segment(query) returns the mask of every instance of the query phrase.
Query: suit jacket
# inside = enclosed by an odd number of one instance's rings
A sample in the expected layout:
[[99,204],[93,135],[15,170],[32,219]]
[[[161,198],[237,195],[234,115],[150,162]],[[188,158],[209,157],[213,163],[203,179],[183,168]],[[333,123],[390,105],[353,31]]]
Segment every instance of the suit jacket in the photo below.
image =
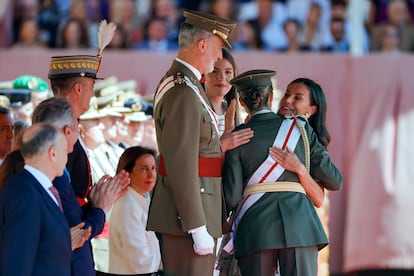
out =
[[181,63],[175,60],[161,82],[169,76],[174,76],[180,71],[184,77],[188,77],[199,90],[195,91],[185,83],[176,83],[163,97],[156,106],[154,112],[154,118],[159,152],[163,156],[167,175],[158,177],[150,205],[147,228],[156,232],[178,235],[187,235],[187,231],[205,224],[209,233],[215,237],[220,237],[222,232],[221,220],[222,204],[222,196],[221,179],[217,177],[198,177],[198,157],[221,157],[221,152],[219,136],[207,111],[195,93],[200,93],[205,100],[209,102],[205,92],[193,72]]
[[[236,256],[244,255],[256,251],[264,249],[275,249],[306,246],[317,246],[321,248],[327,245],[328,241],[318,216],[311,201],[305,194],[293,192],[276,192],[274,193],[267,193],[258,200],[244,215],[240,221],[235,236],[235,252]],[[268,156],[268,148],[273,145],[274,140],[284,118],[272,112],[254,115],[247,124],[240,125],[237,129],[250,127],[254,132],[254,136],[248,143],[226,153],[223,170],[223,186],[226,203],[228,210],[235,210],[242,199],[243,190],[251,176]],[[342,184],[342,177],[339,171],[334,165],[324,147],[319,143],[315,134],[307,123],[305,127],[308,134],[310,146],[311,157],[310,172],[313,178],[319,180],[324,184],[326,189],[333,190],[339,190]],[[299,182],[297,175],[289,171],[285,170],[277,181],[290,181]],[[303,140],[300,138],[294,151],[301,161],[305,162]]]
[[[72,227],[82,222],[85,222],[85,228],[91,226],[91,238],[92,238],[101,233],[105,222],[105,214],[103,210],[99,208],[93,208],[90,204],[86,204],[81,208],[77,200],[69,178],[66,174],[54,179],[53,184],[59,192],[63,207],[65,216],[68,222],[70,227]],[[72,276],[95,276],[95,272],[90,239],[83,246],[73,251],[71,264],[72,268]]]
[[83,198],[87,197],[89,191],[89,187],[92,183],[90,171],[90,167],[87,154],[80,143],[78,139],[74,146],[73,151],[68,156],[67,168],[70,174],[72,184],[75,194],[79,198]]
[[9,180],[0,195],[0,275],[32,275],[47,276],[64,275],[69,276],[71,272],[71,240],[68,223],[59,208],[35,177],[26,170],[23,170]]

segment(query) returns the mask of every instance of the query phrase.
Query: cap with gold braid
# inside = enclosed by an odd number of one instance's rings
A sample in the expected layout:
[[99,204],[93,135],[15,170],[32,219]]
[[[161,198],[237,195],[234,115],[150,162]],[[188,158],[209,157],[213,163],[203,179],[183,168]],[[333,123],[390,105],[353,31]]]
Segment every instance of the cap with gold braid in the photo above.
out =
[[220,37],[224,42],[227,47],[231,48],[231,45],[228,39],[229,36],[236,26],[236,22],[224,19],[207,13],[197,12],[198,11],[185,10],[183,14],[186,18],[184,23],[187,23],[194,26],[210,32]]
[[51,62],[49,67],[49,71],[48,78],[51,79],[63,78],[74,77],[88,77],[92,78],[97,79],[96,75],[99,68],[100,59],[98,56],[80,55],[74,56],[55,56],[51,58]]
[[90,55],[57,56],[51,57],[51,62],[49,68],[48,78],[53,79],[73,77],[88,77],[98,79],[96,75],[99,69],[102,57],[102,51],[109,43],[111,41],[116,30],[116,25],[111,22],[108,25],[105,19],[100,24],[98,34],[98,52],[96,56]]

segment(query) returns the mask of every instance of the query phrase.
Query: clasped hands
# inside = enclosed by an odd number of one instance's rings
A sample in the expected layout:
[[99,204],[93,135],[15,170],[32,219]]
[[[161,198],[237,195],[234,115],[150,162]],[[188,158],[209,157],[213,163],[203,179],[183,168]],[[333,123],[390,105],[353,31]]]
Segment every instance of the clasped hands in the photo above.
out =
[[127,192],[127,188],[130,182],[129,173],[123,170],[116,175],[117,176],[111,177],[108,175],[104,175],[91,189],[89,195],[89,199],[92,203],[94,207],[100,208],[106,213],[108,213],[117,199],[121,197]]

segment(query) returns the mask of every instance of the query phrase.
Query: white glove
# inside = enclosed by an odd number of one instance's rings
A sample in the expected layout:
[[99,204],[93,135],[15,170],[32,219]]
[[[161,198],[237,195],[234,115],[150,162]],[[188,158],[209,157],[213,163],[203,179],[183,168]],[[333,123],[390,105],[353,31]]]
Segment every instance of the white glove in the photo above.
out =
[[214,250],[214,245],[215,245],[213,237],[208,233],[205,225],[202,226],[194,229],[192,229],[188,231],[192,236],[194,244],[193,243],[193,248],[196,254],[200,255],[204,255],[213,254]]

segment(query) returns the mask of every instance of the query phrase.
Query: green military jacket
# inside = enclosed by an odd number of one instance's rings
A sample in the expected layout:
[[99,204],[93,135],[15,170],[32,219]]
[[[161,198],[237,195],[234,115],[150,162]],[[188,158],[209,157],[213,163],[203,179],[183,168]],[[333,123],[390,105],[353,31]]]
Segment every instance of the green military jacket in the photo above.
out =
[[[155,185],[149,210],[147,228],[157,232],[175,235],[186,235],[188,230],[201,226],[206,225],[209,233],[214,237],[220,237],[222,233],[222,189],[220,177],[198,177],[198,157],[221,158],[221,150],[219,136],[209,115],[207,110],[202,104],[200,98],[194,93],[200,93],[207,103],[209,103],[205,91],[192,71],[181,63],[175,60],[170,68],[160,83],[165,79],[173,75],[176,80],[175,85],[167,91],[154,108],[154,117],[159,154],[163,157],[167,176],[158,176],[156,185]],[[187,78],[194,84],[189,86],[183,79]]]
[[[328,240],[311,200],[305,194],[293,192],[276,192],[265,194],[249,208],[240,221],[235,234],[234,245],[236,257],[265,249],[278,249],[291,247],[316,246],[322,248],[328,244]],[[254,115],[247,124],[240,125],[237,129],[250,127],[254,132],[254,136],[250,142],[226,153],[223,170],[223,186],[227,209],[234,212],[242,198],[243,190],[249,179],[266,158],[284,118],[272,112]],[[315,134],[307,123],[305,127],[309,138],[311,158],[310,171],[313,178],[325,184],[328,190],[339,190],[342,184],[342,176],[331,160],[324,147],[319,143]],[[300,160],[304,163],[305,155],[302,137],[300,138],[294,151]],[[277,181],[290,181],[299,182],[297,175],[285,170]]]

